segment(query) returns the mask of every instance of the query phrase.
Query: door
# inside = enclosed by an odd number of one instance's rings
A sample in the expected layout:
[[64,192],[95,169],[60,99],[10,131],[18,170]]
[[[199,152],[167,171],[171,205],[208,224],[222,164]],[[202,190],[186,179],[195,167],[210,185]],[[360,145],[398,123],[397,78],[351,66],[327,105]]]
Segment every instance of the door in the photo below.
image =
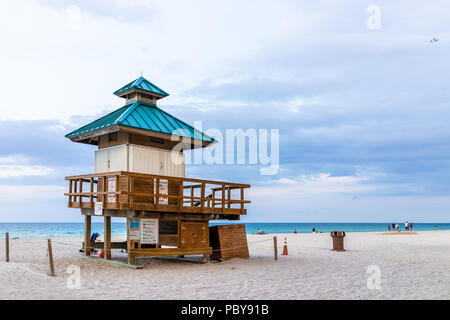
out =
[[181,247],[208,247],[208,233],[209,231],[207,222],[181,222]]
[[102,173],[120,171],[128,171],[127,156],[127,145],[121,145],[113,147],[102,149],[95,151],[95,173]]

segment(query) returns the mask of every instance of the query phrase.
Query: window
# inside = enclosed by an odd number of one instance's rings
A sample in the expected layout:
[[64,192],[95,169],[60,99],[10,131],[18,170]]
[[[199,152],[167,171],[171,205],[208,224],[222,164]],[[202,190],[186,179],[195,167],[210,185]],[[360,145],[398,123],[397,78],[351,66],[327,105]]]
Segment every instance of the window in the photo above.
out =
[[150,141],[154,143],[163,144],[164,144],[164,139],[155,137],[150,137]]
[[119,132],[111,132],[113,133],[109,133],[108,136],[108,142],[113,142],[117,141],[118,133]]
[[174,220],[159,220],[159,234],[162,235],[177,235],[178,233],[178,221]]

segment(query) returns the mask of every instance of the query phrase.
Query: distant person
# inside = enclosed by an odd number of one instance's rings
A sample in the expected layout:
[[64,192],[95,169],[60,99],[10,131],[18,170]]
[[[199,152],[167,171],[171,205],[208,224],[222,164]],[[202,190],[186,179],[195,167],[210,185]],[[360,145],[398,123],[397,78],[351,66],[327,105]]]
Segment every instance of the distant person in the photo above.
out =
[[409,225],[411,232],[413,229],[413,224],[414,223],[410,222]]
[[409,225],[407,221],[405,223],[405,231],[409,230]]
[[395,225],[396,224],[392,223],[392,231],[395,231]]
[[391,231],[391,228],[389,224],[388,227],[388,231]]
[[263,234],[262,230],[259,228],[258,227],[257,232],[258,236],[259,234]]
[[436,230],[434,231],[438,231],[438,226],[436,225],[434,229]]
[[396,225],[395,228],[396,226],[396,231],[399,231],[399,225],[397,223]]
[[316,233],[316,229],[314,227],[312,230],[312,233]]
[[296,234],[297,232],[297,230],[295,228],[293,233]]

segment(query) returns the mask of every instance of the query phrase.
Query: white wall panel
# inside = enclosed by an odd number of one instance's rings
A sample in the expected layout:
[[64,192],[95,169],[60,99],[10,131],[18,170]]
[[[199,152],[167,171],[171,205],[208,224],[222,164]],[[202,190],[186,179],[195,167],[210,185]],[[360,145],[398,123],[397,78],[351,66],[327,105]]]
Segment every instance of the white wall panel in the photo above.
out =
[[[174,154],[173,156],[171,151],[135,145],[122,145],[95,151],[95,173],[99,173],[119,171],[126,171],[140,173],[153,174],[180,177],[185,177],[185,159],[184,154]],[[176,157],[176,161],[172,161],[172,157]]]
[[128,167],[127,154],[128,145],[122,145],[98,150],[95,153],[95,173],[101,173],[119,171],[127,171]]
[[109,151],[106,149],[101,149],[96,151],[95,152],[95,173],[104,173],[109,171],[108,166],[108,157]]
[[109,153],[108,157],[109,163],[109,172],[120,171],[127,171],[128,169],[128,159],[127,152],[128,146],[126,145],[119,145],[121,146],[117,146],[109,148],[108,149]]

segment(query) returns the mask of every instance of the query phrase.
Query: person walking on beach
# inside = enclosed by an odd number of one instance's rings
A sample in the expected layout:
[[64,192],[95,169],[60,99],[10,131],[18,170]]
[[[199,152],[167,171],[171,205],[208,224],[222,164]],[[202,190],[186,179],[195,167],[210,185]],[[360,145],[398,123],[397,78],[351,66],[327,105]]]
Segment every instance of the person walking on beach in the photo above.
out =
[[391,231],[391,228],[389,224],[388,227],[388,231]]
[[395,231],[395,223],[392,223],[392,231]]
[[409,225],[407,221],[405,223],[405,231],[408,231],[409,229]]
[[435,230],[437,233],[438,229],[437,224],[435,227]]
[[414,223],[410,222],[409,225],[411,232],[413,229],[413,224]]

